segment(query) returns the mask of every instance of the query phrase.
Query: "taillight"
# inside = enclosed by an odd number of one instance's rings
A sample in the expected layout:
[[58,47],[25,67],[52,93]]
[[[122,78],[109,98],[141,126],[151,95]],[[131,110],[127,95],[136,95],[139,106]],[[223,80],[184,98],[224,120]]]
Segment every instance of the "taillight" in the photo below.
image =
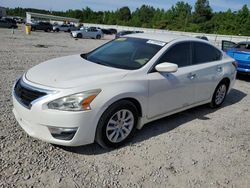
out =
[[235,62],[232,62],[233,66],[237,69],[238,65],[237,61],[233,61]]

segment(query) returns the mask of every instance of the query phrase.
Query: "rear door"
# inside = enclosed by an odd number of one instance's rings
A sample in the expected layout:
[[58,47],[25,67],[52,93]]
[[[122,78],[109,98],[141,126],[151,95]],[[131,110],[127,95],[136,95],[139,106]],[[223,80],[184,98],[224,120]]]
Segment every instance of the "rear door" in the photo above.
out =
[[200,42],[194,41],[196,42],[192,42],[192,49],[193,53],[192,62],[192,68],[195,75],[194,81],[195,83],[195,103],[199,103],[210,99],[213,94],[215,88],[219,82],[223,77],[224,71],[224,67],[222,63],[221,64],[222,52],[213,46],[207,43]]

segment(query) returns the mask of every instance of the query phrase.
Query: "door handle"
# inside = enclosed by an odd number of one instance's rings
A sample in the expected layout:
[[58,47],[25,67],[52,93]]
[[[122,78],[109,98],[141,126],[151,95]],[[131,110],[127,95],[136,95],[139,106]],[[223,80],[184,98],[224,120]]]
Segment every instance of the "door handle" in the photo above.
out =
[[189,75],[188,73],[188,78],[192,80],[196,77],[196,74],[192,73],[190,73]]
[[221,66],[217,66],[217,72],[222,72],[222,70],[223,70]]

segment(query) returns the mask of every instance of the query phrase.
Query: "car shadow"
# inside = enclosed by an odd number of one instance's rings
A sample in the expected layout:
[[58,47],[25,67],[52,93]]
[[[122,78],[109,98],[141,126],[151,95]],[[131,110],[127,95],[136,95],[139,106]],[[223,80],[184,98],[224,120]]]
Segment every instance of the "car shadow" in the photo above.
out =
[[[173,115],[154,121],[147,124],[140,130],[136,132],[133,138],[128,143],[121,147],[125,147],[139,143],[143,141],[162,134],[170,131],[186,123],[195,120],[193,119],[198,119],[206,121],[210,119],[207,115],[214,112],[219,109],[212,109],[207,105],[202,105]],[[112,149],[105,149],[101,148],[98,144],[90,144],[90,145],[75,147],[71,147],[57,146],[66,151],[86,155],[96,155],[106,153],[114,150]],[[223,106],[219,108],[224,108],[232,105],[241,101],[246,95],[246,94],[241,91],[234,89],[232,89],[230,93],[227,97],[225,102]]]
[[239,74],[238,72],[237,77],[237,79],[243,81],[250,82],[250,75],[244,74]]

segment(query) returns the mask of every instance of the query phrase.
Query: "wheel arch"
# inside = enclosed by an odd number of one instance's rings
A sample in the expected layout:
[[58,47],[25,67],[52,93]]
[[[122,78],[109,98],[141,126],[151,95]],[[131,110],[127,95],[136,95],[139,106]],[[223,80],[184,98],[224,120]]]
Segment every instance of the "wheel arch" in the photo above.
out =
[[112,103],[111,105],[122,100],[130,101],[130,102],[134,104],[138,112],[139,117],[142,117],[142,107],[139,101],[136,99],[132,97],[124,97],[126,98],[122,98]]
[[228,77],[224,77],[219,83],[219,84],[223,82],[225,82],[227,85],[228,90],[230,87],[231,82],[229,78]]

